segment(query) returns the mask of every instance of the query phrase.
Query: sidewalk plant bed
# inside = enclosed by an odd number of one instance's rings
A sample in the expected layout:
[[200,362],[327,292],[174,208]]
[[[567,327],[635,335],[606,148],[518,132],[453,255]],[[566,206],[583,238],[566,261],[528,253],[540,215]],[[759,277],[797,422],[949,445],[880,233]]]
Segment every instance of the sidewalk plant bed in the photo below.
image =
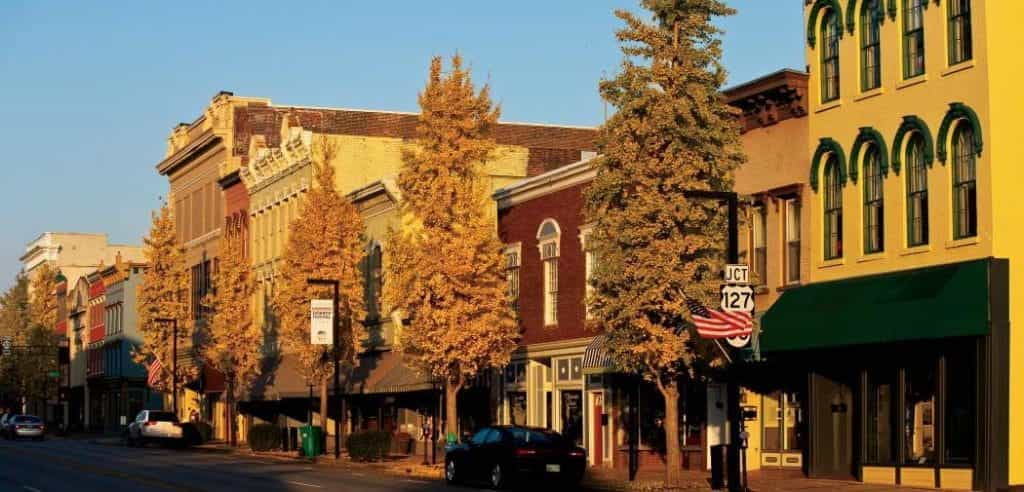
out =
[[281,439],[280,430],[276,427],[270,424],[258,424],[251,427],[248,434],[248,441],[252,450],[258,452],[272,451],[281,447]]
[[380,431],[361,431],[349,435],[345,442],[351,461],[377,461],[387,456],[391,448],[392,435],[388,432]]

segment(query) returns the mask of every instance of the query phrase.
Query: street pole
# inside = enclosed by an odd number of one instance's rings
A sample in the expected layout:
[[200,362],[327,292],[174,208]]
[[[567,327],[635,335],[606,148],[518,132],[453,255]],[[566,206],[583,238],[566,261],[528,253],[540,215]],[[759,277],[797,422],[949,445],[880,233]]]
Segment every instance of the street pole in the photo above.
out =
[[153,321],[160,323],[172,323],[172,359],[171,363],[172,367],[172,405],[175,416],[178,416],[178,412],[177,371],[177,352],[178,323],[176,318],[157,318]]
[[[307,279],[307,283],[311,285],[331,285],[333,289],[333,303],[334,307],[333,332],[333,356],[334,370],[333,379],[334,393],[336,400],[338,412],[342,412],[342,396],[340,386],[340,349],[339,345],[340,335],[340,308],[339,281],[335,279]],[[342,415],[340,415],[334,421],[334,456],[336,460],[340,458],[340,423]],[[323,415],[325,429],[327,416]]]

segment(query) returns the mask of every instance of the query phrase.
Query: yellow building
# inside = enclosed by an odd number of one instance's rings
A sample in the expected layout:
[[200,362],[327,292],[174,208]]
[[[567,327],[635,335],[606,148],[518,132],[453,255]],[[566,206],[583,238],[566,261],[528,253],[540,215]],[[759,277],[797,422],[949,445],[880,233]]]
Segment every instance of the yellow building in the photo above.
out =
[[1024,484],[1024,432],[1019,428],[1024,412],[1024,390],[1020,382],[1024,340],[1010,328],[1014,320],[1024,318],[1024,299],[1008,295],[1021,281],[1024,244],[1018,232],[1021,212],[1013,186],[1022,182],[1019,111],[1024,109],[1024,99],[1011,88],[1024,74],[1017,50],[1024,38],[1015,22],[1024,16],[1024,2],[994,0],[818,0],[805,2],[809,105],[808,178],[813,191],[803,210],[809,217],[809,284],[786,291],[762,319],[761,352],[767,364],[803,375],[808,433],[804,469],[810,476],[853,477],[868,482],[952,489],[1000,490]]

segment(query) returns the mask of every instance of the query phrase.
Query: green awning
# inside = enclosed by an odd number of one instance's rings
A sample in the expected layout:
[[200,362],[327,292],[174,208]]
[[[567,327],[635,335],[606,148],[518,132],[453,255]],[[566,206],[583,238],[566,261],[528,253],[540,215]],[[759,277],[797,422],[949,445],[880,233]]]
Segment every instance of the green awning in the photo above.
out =
[[989,277],[989,259],[812,284],[786,291],[761,318],[760,351],[764,353],[954,337],[983,335],[989,333]]

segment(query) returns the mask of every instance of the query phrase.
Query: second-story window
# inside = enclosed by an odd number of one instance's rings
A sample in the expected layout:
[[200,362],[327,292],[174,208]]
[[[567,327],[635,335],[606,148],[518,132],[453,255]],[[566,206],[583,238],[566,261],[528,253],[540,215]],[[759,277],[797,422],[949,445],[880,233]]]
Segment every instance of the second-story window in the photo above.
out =
[[912,247],[927,244],[929,240],[928,200],[928,180],[924,152],[924,138],[919,134],[915,133],[907,144],[906,154],[907,224],[907,244]]
[[867,0],[862,4],[860,17],[861,27],[861,84],[862,92],[878,88],[881,84],[881,58],[880,29],[881,19],[879,15],[878,0]]
[[801,208],[799,200],[794,198],[785,200],[785,238],[786,244],[785,257],[786,283],[794,283],[800,281],[801,244],[801,231],[800,227],[801,219]]
[[949,55],[949,65],[955,65],[972,59],[973,55],[971,18],[971,0],[948,0],[949,25],[948,29]]
[[953,137],[953,185],[954,207],[954,239],[960,239],[977,236],[977,201],[976,178],[976,151],[974,143],[974,132],[968,123],[961,121]]
[[838,157],[834,154],[830,154],[826,163],[824,181],[824,258],[828,260],[841,258],[843,254],[842,239],[843,220],[842,203],[842,191],[841,172]]
[[514,313],[519,314],[520,278],[520,253],[518,247],[508,247],[505,252],[505,268],[507,287],[507,295],[510,306]]
[[544,315],[544,322],[545,326],[557,324],[558,302],[558,267],[560,231],[556,222],[550,219],[543,222],[538,233],[538,240],[543,267]]
[[925,70],[925,45],[923,15],[924,3],[928,0],[903,0],[903,42],[904,78],[909,79],[924,74]]
[[822,22],[821,31],[822,44],[821,49],[821,96],[822,102],[829,102],[840,98],[839,47],[841,29],[839,16],[834,10],[829,9]]
[[592,247],[590,242],[591,230],[588,226],[582,230],[580,236],[584,255],[585,265],[585,287],[584,291],[585,295],[584,303],[585,315],[587,319],[592,319],[592,310],[590,306],[590,301],[594,288],[592,284],[593,275],[596,267],[597,257],[596,253]]
[[762,286],[767,284],[767,242],[766,217],[767,213],[764,205],[759,205],[754,208],[752,220],[753,256],[753,267],[754,281],[755,285]]
[[884,203],[883,176],[881,170],[879,149],[874,145],[870,145],[866,150],[863,163],[864,175],[863,181],[864,203],[863,219],[864,229],[864,253],[869,254],[884,251]]

